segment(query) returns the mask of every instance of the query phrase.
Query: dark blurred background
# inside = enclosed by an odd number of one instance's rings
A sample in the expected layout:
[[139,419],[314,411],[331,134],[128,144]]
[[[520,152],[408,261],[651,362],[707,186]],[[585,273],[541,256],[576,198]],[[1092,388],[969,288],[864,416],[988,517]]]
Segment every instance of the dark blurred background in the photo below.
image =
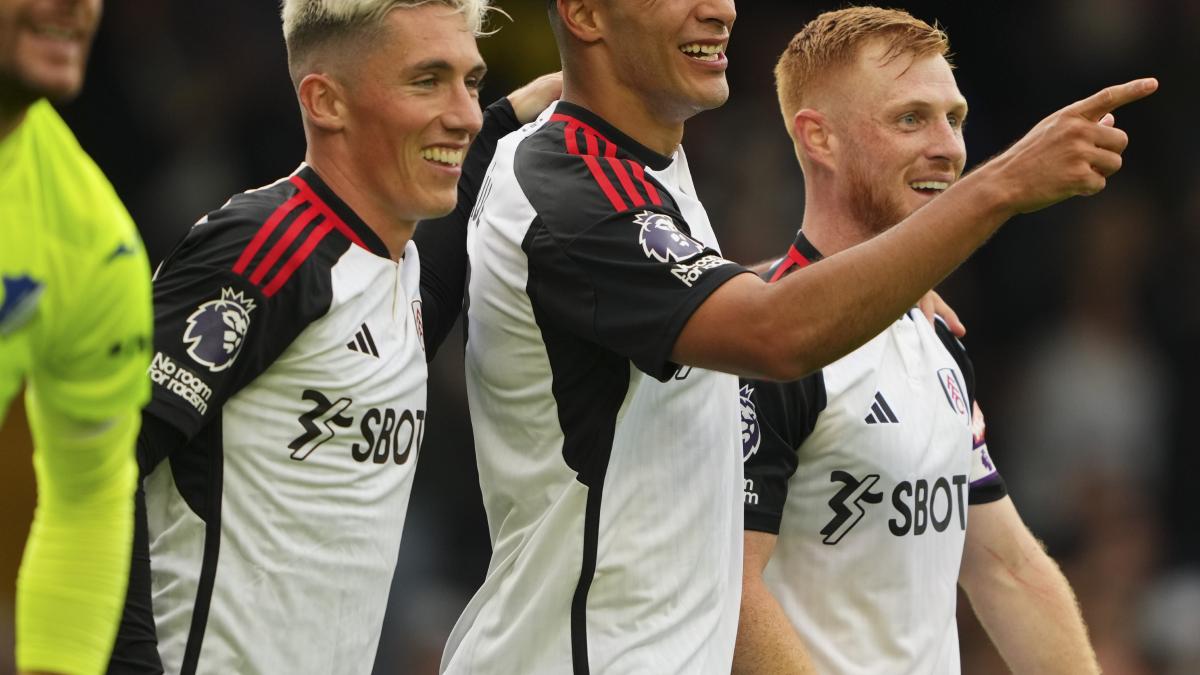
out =
[[[1200,137],[1194,117],[1200,100],[1200,4],[1194,0],[1060,0],[1041,3],[904,3],[915,16],[940,23],[950,34],[959,83],[972,108],[966,135],[972,165],[998,152],[1046,114],[1105,85],[1151,74],[1161,79],[1160,93],[1116,114],[1132,138],[1124,168],[1104,193],[1015,219],[940,288],[967,323],[993,453],[1022,515],[1063,566],[1073,584],[1107,674],[1200,673],[1200,516],[1192,492],[1200,461],[1192,429],[1200,398],[1192,390],[1200,371],[1200,265]],[[303,158],[304,143],[274,2],[109,0],[83,95],[62,111],[81,141],[111,179],[139,224],[154,264],[161,260],[194,221],[235,192],[269,183],[293,170]],[[431,369],[429,422],[380,649],[379,673],[434,673],[447,632],[486,570],[489,551],[462,383],[461,332],[455,332]],[[685,142],[698,188],[729,258],[750,264],[780,255],[793,238],[803,206],[802,180],[775,104],[770,68],[794,31],[832,3],[743,0],[730,52],[731,102],[688,123]],[[0,460],[7,487],[1,497],[0,673],[11,666],[12,582],[32,504],[29,452],[20,408],[9,413]],[[485,102],[558,65],[541,0],[497,0],[514,21],[498,20],[499,33],[479,42],[490,67]],[[1005,671],[963,600],[959,601],[964,673]]]

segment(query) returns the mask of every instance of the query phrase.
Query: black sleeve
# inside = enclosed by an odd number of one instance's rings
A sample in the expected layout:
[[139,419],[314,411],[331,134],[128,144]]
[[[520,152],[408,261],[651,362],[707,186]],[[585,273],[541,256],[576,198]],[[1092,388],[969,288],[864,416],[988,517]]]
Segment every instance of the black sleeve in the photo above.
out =
[[790,479],[797,469],[799,448],[815,428],[819,414],[827,405],[823,374],[819,371],[800,380],[789,382],[779,382],[743,380],[740,393],[744,471],[744,529],[778,534]]
[[[672,200],[669,191],[649,173],[633,175],[629,204],[608,193],[599,181],[608,181],[596,157],[563,152],[563,134],[548,126],[520,143],[514,158],[514,172],[521,191],[536,213],[521,244],[528,259],[527,290],[539,322],[547,321],[560,330],[631,360],[638,369],[663,382],[671,378],[680,366],[669,361],[676,339],[691,315],[715,289],[734,276],[748,271],[693,239],[691,229]],[[605,164],[640,169],[640,165],[618,156],[605,159]]]
[[[673,377],[680,366],[669,360],[679,334],[692,314],[719,286],[737,274],[749,272],[692,239],[681,225],[683,217],[663,211],[644,210],[617,214],[590,226],[586,230],[565,236],[543,221],[532,225],[524,245],[530,260],[528,289],[531,299],[563,329],[630,359],[638,369],[663,382]],[[656,236],[676,238],[691,250],[681,260],[657,258],[655,249],[647,249],[640,240],[646,227]]]
[[466,236],[468,223],[499,139],[519,128],[520,124],[507,98],[501,98],[484,111],[482,129],[475,139],[466,157],[458,186],[458,201],[454,211],[443,218],[420,222],[413,235],[421,261],[421,280],[422,318],[427,360],[431,361],[457,319],[462,306],[467,272]]
[[[269,367],[309,323],[327,311],[332,296],[330,277],[306,262],[276,291],[269,294],[263,289],[270,276],[259,277],[253,264],[235,272],[237,261],[276,206],[253,193],[239,196],[196,226],[157,271],[154,281],[154,355],[150,369],[153,396],[146,410],[176,428],[190,440],[239,390]],[[270,240],[262,251],[273,248]]]
[[986,439],[986,425],[983,413],[976,397],[976,378],[972,363],[963,344],[939,318],[934,323],[936,332],[946,349],[953,357],[964,375],[967,397],[971,407],[972,447],[972,465],[969,484],[968,503],[972,505],[994,502],[1001,499],[1007,495],[1007,486],[990,453]]
[[142,479],[164,458],[184,443],[182,433],[153,415],[144,413],[137,443],[139,477],[135,500],[135,525],[127,595],[115,643],[107,671],[111,675],[156,675],[164,672],[157,646],[156,629],[152,605],[151,574],[149,551],[147,515]]

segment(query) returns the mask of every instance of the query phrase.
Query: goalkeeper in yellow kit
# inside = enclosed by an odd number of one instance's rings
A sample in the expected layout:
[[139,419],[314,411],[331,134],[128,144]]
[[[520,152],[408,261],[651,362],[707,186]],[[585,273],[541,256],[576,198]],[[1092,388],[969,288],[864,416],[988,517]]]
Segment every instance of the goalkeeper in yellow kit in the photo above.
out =
[[16,659],[21,672],[99,673],[106,665],[123,602],[129,562],[136,470],[134,447],[142,406],[149,396],[148,363],[152,316],[148,262],[132,221],[109,184],[46,99],[67,100],[80,90],[89,47],[99,18],[101,0],[0,0],[0,381],[0,420],[23,383],[35,448],[34,457],[39,497],[17,584]]

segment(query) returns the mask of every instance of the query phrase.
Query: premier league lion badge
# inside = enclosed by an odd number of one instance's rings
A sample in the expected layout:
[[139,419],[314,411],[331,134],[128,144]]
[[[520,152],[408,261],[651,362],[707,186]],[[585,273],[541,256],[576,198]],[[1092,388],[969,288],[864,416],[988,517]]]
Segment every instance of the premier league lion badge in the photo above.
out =
[[761,428],[757,419],[757,415],[752,398],[753,389],[750,385],[742,386],[739,392],[741,412],[741,436],[744,463],[758,451],[761,441]]
[[249,316],[256,306],[253,299],[245,297],[243,293],[229,288],[223,288],[220,299],[204,302],[188,318],[188,324],[182,341],[189,346],[187,352],[192,359],[208,368],[211,372],[219,372],[229,367],[239,353],[250,324]]
[[702,245],[679,230],[671,217],[666,214],[644,211],[635,217],[635,223],[641,226],[639,241],[646,256],[661,262],[682,262],[699,254],[705,249]]

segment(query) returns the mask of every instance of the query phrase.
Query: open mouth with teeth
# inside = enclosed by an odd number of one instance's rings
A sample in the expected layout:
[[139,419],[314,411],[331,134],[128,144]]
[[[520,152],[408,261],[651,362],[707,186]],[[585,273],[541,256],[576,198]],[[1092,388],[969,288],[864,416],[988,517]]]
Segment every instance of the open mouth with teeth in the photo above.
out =
[[940,181],[917,181],[910,183],[910,188],[923,195],[934,196],[941,193],[949,187],[949,183]]
[[715,62],[720,61],[723,57],[725,49],[725,45],[713,44],[690,43],[680,47],[680,51],[689,57],[700,61],[711,62]]
[[421,156],[425,160],[442,166],[457,167],[461,165],[465,154],[465,150],[435,146],[422,149]]
[[76,41],[79,37],[78,31],[71,28],[45,24],[41,24],[33,27],[33,33],[40,37],[66,41]]

